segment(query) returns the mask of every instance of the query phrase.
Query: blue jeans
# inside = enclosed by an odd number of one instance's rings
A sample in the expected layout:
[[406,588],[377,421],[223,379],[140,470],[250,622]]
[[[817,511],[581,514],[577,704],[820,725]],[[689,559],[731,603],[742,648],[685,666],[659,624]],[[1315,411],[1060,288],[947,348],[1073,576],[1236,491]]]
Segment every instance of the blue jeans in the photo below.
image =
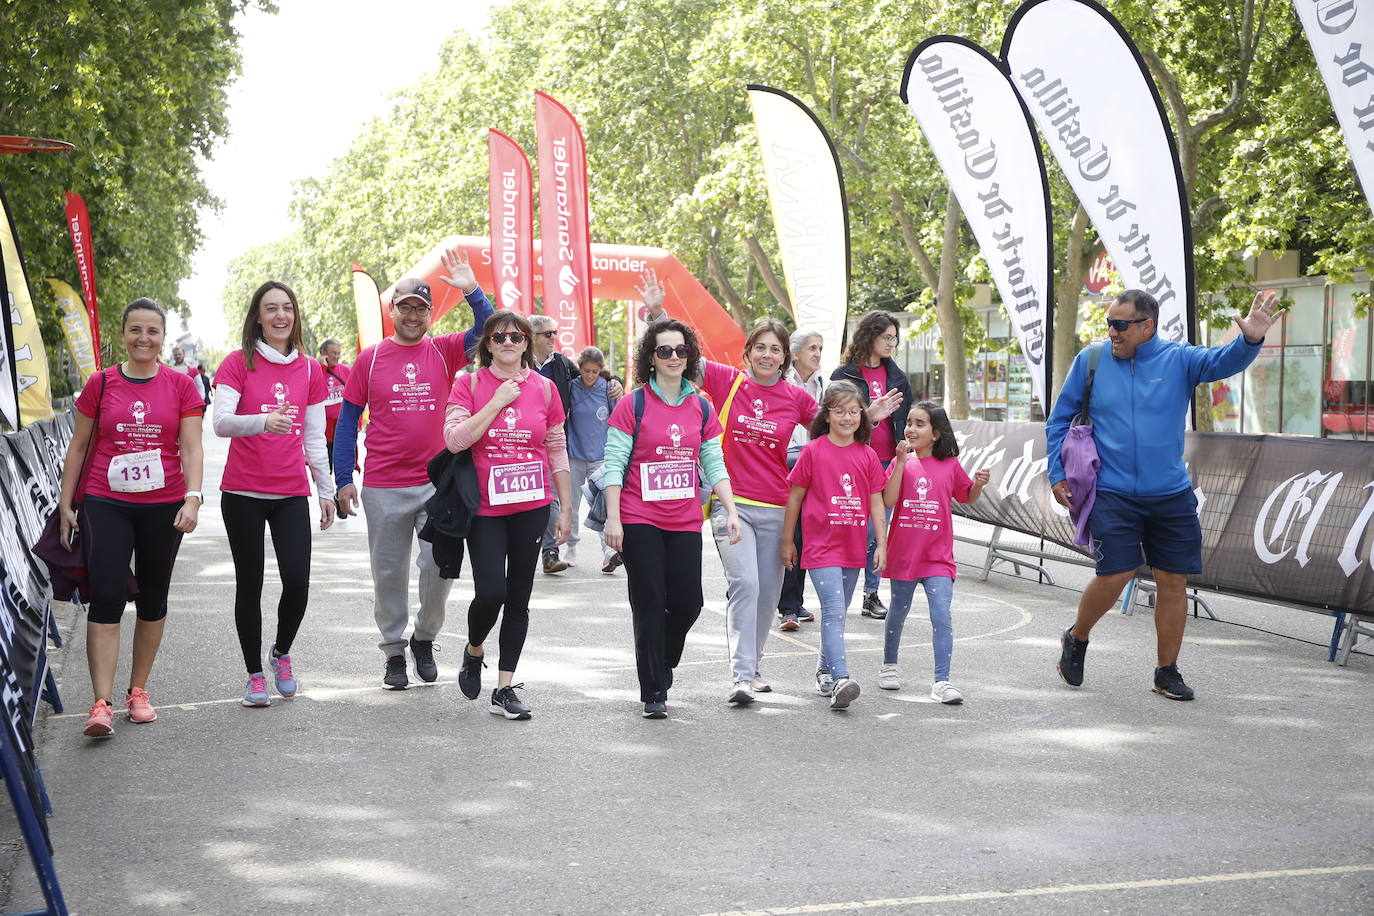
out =
[[924,587],[933,634],[933,646],[935,669],[934,682],[948,681],[951,661],[953,641],[951,610],[953,578],[941,576],[931,576],[923,579],[890,581],[892,603],[886,621],[883,664],[896,664],[904,625],[918,583]]
[[821,603],[821,634],[818,661],[818,673],[830,673],[835,680],[849,676],[844,643],[845,617],[857,583],[859,570],[839,567],[822,567],[809,570],[813,586]]
[[[874,594],[878,592],[881,581],[881,574],[874,569],[874,555],[877,543],[876,538],[876,533],[870,520],[868,527],[867,546],[867,561],[864,573],[864,594]],[[886,520],[890,523],[893,512],[893,509],[887,509],[885,515]],[[881,463],[885,470],[890,466],[891,460]]]

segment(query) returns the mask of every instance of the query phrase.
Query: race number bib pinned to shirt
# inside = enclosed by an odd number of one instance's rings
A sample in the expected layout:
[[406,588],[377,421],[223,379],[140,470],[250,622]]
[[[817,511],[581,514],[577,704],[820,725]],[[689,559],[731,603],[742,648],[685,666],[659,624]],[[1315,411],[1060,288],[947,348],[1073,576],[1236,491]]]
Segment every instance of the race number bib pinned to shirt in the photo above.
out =
[[138,493],[161,489],[166,486],[164,470],[159,449],[120,454],[112,457],[108,469],[108,483],[112,491],[124,493]]
[[541,461],[528,462],[493,466],[488,477],[488,496],[490,505],[494,506],[514,504],[537,500],[545,496],[545,487],[543,465]]
[[669,461],[647,462],[640,464],[641,482],[641,498],[646,502],[678,500],[697,496],[696,463],[689,460],[671,460]]

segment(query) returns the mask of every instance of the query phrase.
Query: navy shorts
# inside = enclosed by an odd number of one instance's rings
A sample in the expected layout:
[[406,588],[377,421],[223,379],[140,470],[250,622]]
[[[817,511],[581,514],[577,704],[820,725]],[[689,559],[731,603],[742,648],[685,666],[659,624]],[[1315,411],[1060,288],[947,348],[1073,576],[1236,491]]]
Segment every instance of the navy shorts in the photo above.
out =
[[1117,493],[1098,490],[1089,521],[1089,528],[1094,541],[1097,575],[1111,575],[1135,570],[1144,563],[1154,569],[1193,576],[1202,572],[1202,537],[1195,493],[1190,489],[1170,496],[1134,498]]

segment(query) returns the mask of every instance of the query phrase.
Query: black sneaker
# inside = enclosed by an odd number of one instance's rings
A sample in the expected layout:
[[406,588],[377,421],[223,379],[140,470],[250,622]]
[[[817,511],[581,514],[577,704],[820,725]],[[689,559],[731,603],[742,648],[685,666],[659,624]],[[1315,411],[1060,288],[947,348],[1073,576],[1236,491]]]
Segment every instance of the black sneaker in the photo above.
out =
[[523,689],[523,683],[499,688],[493,691],[489,711],[495,715],[503,715],[506,719],[517,720],[526,720],[532,717],[530,709],[519,700],[515,693],[515,689]]
[[542,557],[543,571],[546,575],[561,572],[568,569],[568,564],[560,558],[556,549],[543,550]]
[[882,621],[887,615],[887,609],[880,599],[877,593],[865,593],[863,600],[861,615]]
[[421,680],[428,683],[434,682],[438,676],[437,666],[435,662],[433,653],[437,648],[432,641],[418,641],[412,636],[410,640],[410,649],[416,665],[417,673]]
[[385,686],[391,689],[399,690],[406,689],[408,684],[407,666],[405,656],[401,654],[388,657],[383,681]]
[[667,719],[667,711],[666,702],[661,701],[652,701],[645,703],[642,716],[647,719]]
[[799,622],[814,622],[816,618],[814,613],[804,608],[798,609],[797,618]]
[[486,665],[482,656],[472,656],[465,645],[463,659],[457,679],[457,684],[464,697],[474,701],[481,693],[481,671]]
[[789,613],[782,617],[779,629],[783,631],[795,631],[799,629],[799,617],[795,614]]
[[617,568],[623,565],[623,559],[620,553],[616,552],[606,559],[601,569],[602,573],[613,574]]
[[1184,681],[1176,665],[1155,668],[1153,692],[1160,694],[1172,700],[1185,701],[1190,701],[1194,699],[1196,693]]
[[1088,641],[1075,639],[1071,634],[1071,625],[1061,634],[1061,654],[1057,668],[1060,677],[1070,686],[1077,687],[1082,686],[1084,675],[1084,665]]

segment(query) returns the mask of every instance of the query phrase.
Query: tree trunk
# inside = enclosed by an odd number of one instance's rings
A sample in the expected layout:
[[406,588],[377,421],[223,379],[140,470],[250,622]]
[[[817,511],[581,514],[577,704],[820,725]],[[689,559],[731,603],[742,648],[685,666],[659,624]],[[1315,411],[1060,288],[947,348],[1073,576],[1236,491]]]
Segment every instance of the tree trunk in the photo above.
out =
[[731,283],[726,272],[716,249],[713,245],[708,250],[707,268],[709,277],[715,282],[722,296],[726,300],[733,318],[742,329],[748,329],[751,316],[749,310]]
[[1065,250],[1064,270],[1056,294],[1054,340],[1054,358],[1050,391],[1050,404],[1043,405],[1047,415],[1067,375],[1077,351],[1076,325],[1081,294],[1087,271],[1100,243],[1085,250],[1085,241],[1090,222],[1087,212],[1080,204],[1075,212]]
[[958,256],[961,209],[952,190],[948,193],[944,235],[940,259],[936,306],[937,321],[941,330],[945,361],[944,408],[951,419],[968,419],[969,413],[967,393],[967,361],[962,317],[958,309],[955,288],[959,265]]
[[794,324],[796,323],[795,309],[785,285],[780,283],[768,257],[757,237],[750,235],[745,240],[748,252],[762,279],[769,292],[791,317]]

